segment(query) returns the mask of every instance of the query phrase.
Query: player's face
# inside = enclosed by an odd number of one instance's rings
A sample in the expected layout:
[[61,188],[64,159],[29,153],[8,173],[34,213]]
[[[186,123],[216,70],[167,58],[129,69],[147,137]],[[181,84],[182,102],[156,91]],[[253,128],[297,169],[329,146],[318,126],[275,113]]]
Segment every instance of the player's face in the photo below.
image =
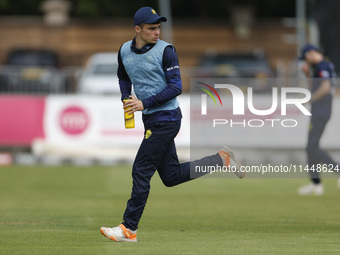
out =
[[137,35],[144,45],[151,43],[156,43],[159,38],[161,24],[144,24],[142,27],[136,26],[136,31]]
[[315,64],[322,60],[322,56],[319,52],[312,50],[310,50],[310,51],[306,53],[305,58],[306,62],[309,64]]

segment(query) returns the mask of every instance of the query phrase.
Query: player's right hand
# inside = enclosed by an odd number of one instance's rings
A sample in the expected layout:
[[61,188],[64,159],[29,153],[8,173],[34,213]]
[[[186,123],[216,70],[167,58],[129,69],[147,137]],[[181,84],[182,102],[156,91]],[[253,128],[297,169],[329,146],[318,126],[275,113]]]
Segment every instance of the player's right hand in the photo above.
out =
[[137,99],[135,96],[130,95],[130,97],[133,99],[123,102],[123,108],[125,111],[123,112],[126,112],[130,114],[136,112],[136,111],[140,111],[144,110],[144,107],[142,101]]
[[309,65],[307,63],[303,63],[303,64],[301,68],[301,69],[308,78],[310,76],[310,72]]

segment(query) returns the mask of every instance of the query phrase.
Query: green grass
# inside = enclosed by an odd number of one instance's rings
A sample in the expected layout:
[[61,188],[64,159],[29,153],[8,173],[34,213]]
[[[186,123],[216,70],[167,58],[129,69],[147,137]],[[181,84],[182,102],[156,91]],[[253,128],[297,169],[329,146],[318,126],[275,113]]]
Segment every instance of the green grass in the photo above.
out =
[[116,243],[102,236],[98,229],[102,226],[114,226],[120,223],[131,189],[131,171],[129,166],[94,167],[77,167],[73,166],[53,167],[41,166],[21,167],[0,167],[0,254],[162,254],[300,254],[340,254],[340,205],[339,201],[340,193],[336,188],[336,181],[332,179],[324,179],[326,194],[321,197],[298,197],[296,191],[301,184],[307,183],[307,179],[221,179],[203,178],[171,188],[164,187],[156,173],[152,180],[150,197],[138,230],[138,243]]

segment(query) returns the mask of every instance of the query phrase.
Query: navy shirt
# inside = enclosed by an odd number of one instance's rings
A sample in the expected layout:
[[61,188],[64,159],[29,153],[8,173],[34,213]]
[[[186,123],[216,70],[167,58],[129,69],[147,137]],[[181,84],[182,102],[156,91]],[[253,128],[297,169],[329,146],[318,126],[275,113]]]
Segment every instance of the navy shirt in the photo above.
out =
[[[332,90],[334,89],[336,76],[335,75],[334,66],[331,62],[324,60],[316,64],[313,68],[312,90],[312,94],[313,93],[319,88],[323,80],[328,80],[331,82]],[[312,103],[312,115],[322,115],[326,117],[329,117],[331,113],[332,101],[332,92],[322,98]]]
[[[169,100],[181,94],[182,92],[182,85],[177,54],[173,46],[167,46],[164,51],[163,56],[162,65],[167,82],[167,87],[160,92],[150,97],[143,100],[142,101],[144,109],[152,108],[163,104]],[[155,112],[151,114],[143,114],[143,122],[146,124],[154,122],[163,121],[180,121],[182,117],[180,107],[174,110],[164,111]],[[122,101],[125,96],[131,95],[132,84],[130,79],[126,71],[121,58],[121,53],[119,49],[118,58],[118,69],[117,73],[119,81],[119,84],[122,95]],[[152,49],[155,44],[148,44],[144,46],[140,49],[136,48],[134,39],[131,45],[131,50],[138,54],[143,54],[147,52]]]

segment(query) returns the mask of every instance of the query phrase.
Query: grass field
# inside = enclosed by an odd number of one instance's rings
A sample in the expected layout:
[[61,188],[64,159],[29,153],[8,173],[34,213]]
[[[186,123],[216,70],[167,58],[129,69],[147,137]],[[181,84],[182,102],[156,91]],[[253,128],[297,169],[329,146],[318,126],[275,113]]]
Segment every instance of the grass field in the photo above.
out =
[[121,221],[123,212],[131,191],[131,171],[129,166],[96,167],[85,167],[65,166],[61,167],[39,166],[21,167],[0,167],[0,254],[155,254],[324,254],[340,254],[340,193],[336,188],[336,179],[324,179],[326,195],[319,197],[298,197],[296,191],[299,186],[306,183],[308,179],[216,179],[208,178],[196,180],[173,188],[165,188],[156,174],[152,180],[150,197],[138,230],[138,243],[116,243],[101,235],[99,228],[103,226],[115,226]]

